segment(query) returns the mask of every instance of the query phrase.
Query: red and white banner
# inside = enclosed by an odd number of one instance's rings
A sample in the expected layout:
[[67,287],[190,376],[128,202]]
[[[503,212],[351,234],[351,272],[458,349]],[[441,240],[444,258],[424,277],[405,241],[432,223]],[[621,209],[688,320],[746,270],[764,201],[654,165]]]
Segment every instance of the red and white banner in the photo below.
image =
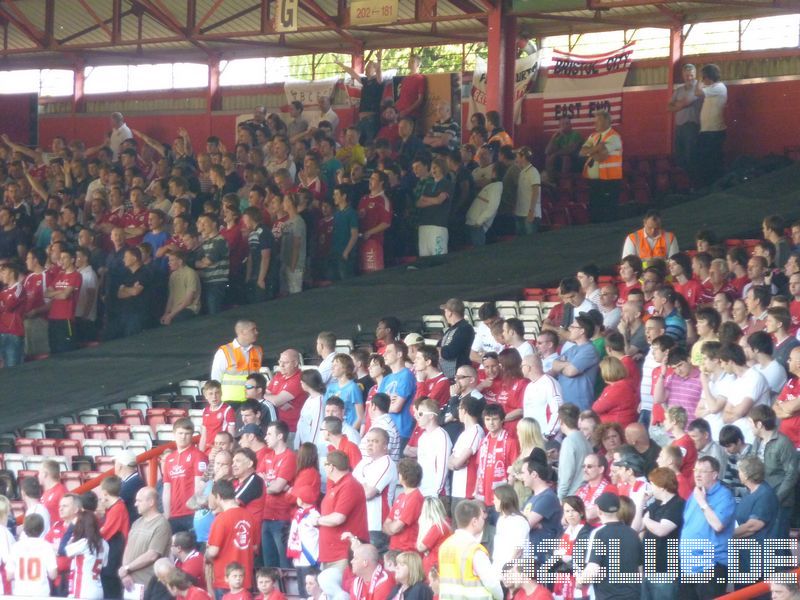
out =
[[553,131],[557,129],[560,118],[567,116],[571,117],[573,128],[580,129],[593,128],[595,113],[599,111],[609,112],[615,125],[621,122],[622,110],[622,90],[632,62],[633,43],[618,50],[602,54],[587,56],[573,54],[553,49],[552,65],[547,68],[547,78],[543,94],[544,106],[543,124],[545,131]]
[[[531,80],[535,78],[538,72],[539,60],[539,51],[516,59],[515,68],[514,107],[514,123],[520,123],[522,103],[525,93]],[[472,78],[472,87],[470,95],[470,104],[469,117],[476,112],[484,113],[487,111],[486,100],[487,74],[487,62],[480,57],[476,57],[476,64]]]

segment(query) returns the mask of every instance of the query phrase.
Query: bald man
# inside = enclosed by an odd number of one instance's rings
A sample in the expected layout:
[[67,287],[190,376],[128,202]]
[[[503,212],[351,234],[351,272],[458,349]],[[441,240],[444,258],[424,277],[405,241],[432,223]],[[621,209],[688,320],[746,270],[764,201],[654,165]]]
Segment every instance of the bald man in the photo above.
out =
[[561,387],[557,380],[544,372],[542,361],[537,353],[523,357],[522,362],[522,375],[529,380],[523,396],[523,417],[532,418],[538,422],[544,436],[549,439],[559,433],[560,422],[559,424],[558,410],[562,403]]
[[352,570],[355,576],[350,589],[352,598],[366,598],[368,594],[374,598],[389,598],[391,589],[395,586],[395,580],[393,574],[385,570],[380,563],[380,555],[376,547],[371,544],[362,544],[355,547],[351,564]]
[[[264,400],[272,404],[277,412],[278,419],[286,423],[292,433],[296,432],[301,410],[308,396],[303,390],[301,385],[300,354],[295,349],[287,349],[282,352],[279,358],[279,370],[268,384]],[[291,446],[292,440],[288,440]]]
[[625,437],[626,443],[634,447],[643,461],[645,475],[657,466],[657,458],[661,450],[660,446],[650,439],[647,428],[642,423],[636,422],[628,425],[625,429]]
[[171,574],[177,569],[171,559],[163,557],[155,561],[153,565],[154,575],[146,586],[143,597],[155,600],[166,600],[172,597],[167,587],[167,581]]
[[137,492],[135,503],[137,511],[141,516],[133,524],[130,530],[122,561],[122,565],[118,572],[124,588],[130,590],[134,584],[145,586],[154,575],[154,563],[160,558],[168,556],[171,542],[171,530],[168,520],[158,511],[158,493],[154,487],[143,487]]

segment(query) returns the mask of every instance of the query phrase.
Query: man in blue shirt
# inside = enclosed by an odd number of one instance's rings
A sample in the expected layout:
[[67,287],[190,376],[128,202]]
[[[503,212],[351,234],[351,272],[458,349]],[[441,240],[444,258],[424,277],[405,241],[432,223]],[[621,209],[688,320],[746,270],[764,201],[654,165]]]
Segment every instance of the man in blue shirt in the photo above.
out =
[[569,334],[572,345],[553,363],[551,374],[557,378],[562,390],[562,396],[565,401],[575,404],[582,410],[589,409],[594,399],[594,388],[598,373],[599,357],[591,341],[595,328],[593,321],[584,315],[579,315],[569,327]]
[[408,359],[407,352],[407,347],[402,341],[394,341],[386,346],[384,357],[387,366],[391,369],[391,373],[387,375],[381,380],[378,391],[387,394],[391,400],[389,414],[397,429],[401,440],[401,452],[410,437],[414,426],[414,420],[410,408],[416,389],[416,379],[414,374],[405,366]]
[[677,309],[677,294],[672,286],[665,285],[658,288],[655,292],[653,299],[654,314],[663,317],[665,322],[666,334],[676,340],[678,345],[685,345],[687,336],[687,325],[685,320],[679,313]]
[[[719,480],[720,465],[718,461],[709,455],[697,459],[694,471],[695,488],[685,505],[680,541],[681,584],[680,597],[684,599],[710,600],[724,594],[726,590],[728,559],[728,543],[734,533],[736,504],[733,495]],[[710,542],[713,546],[713,555],[699,545]],[[685,580],[689,574],[696,574],[698,581],[692,582]]]

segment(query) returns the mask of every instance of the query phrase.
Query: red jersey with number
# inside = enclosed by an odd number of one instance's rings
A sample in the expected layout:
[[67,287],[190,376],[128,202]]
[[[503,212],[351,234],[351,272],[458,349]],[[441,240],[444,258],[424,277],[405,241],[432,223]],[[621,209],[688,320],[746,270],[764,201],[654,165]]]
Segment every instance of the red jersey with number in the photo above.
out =
[[21,337],[24,336],[24,317],[26,305],[26,295],[24,287],[20,281],[10,286],[0,292],[0,333],[10,334]]
[[204,474],[208,464],[208,457],[193,445],[181,452],[175,451],[169,454],[165,460],[163,468],[163,482],[170,485],[170,504],[169,517],[179,517],[193,515],[194,511],[187,507],[187,502],[195,494],[195,477],[200,477]]
[[301,384],[301,378],[302,372],[299,370],[287,377],[280,373],[276,373],[267,386],[267,390],[268,394],[277,395],[285,391],[292,395],[293,399],[288,403],[277,409],[278,418],[286,423],[289,427],[290,431],[295,432],[302,407],[308,396],[303,390]]
[[215,410],[208,406],[204,408],[202,416],[202,425],[205,429],[206,433],[206,447],[212,444],[217,434],[228,429],[229,425],[235,425],[235,412],[229,405],[223,403]]
[[59,299],[53,298],[51,301],[48,319],[53,320],[71,320],[75,318],[75,313],[79,292],[82,282],[82,276],[77,270],[70,273],[60,271],[52,280],[52,284],[50,288],[58,291],[68,288],[73,288],[71,293],[66,299]]
[[[284,479],[291,486],[296,474],[296,457],[293,451],[287,449],[278,455],[271,449],[265,454],[257,469],[258,474],[263,478],[267,486],[277,479]],[[287,490],[280,494],[268,494],[264,500],[262,520],[269,520],[290,521],[294,507]]]
[[397,534],[391,536],[389,546],[391,550],[416,552],[416,546],[419,528],[419,521],[424,501],[422,494],[417,488],[410,492],[400,494],[395,500],[390,510],[390,519],[402,521],[405,527]]

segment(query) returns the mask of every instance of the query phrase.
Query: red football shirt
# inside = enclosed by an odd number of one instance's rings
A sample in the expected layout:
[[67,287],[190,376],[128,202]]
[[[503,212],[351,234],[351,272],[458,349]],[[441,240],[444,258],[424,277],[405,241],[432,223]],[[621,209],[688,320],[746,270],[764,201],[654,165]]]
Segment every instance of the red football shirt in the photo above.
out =
[[422,542],[428,550],[425,552],[423,560],[423,571],[428,574],[432,568],[438,566],[438,554],[439,548],[442,544],[452,533],[451,527],[447,523],[445,527],[434,526],[424,535]]
[[416,546],[419,529],[419,520],[424,501],[422,494],[418,488],[409,493],[401,493],[395,500],[390,511],[390,519],[402,521],[405,526],[400,532],[390,537],[389,549],[400,551],[411,551],[416,552]]
[[185,560],[176,559],[175,566],[180,570],[187,574],[195,584],[205,582],[204,568],[205,562],[204,556],[196,550],[193,550],[186,558]]
[[[800,448],[800,414],[796,414],[788,418],[782,419],[779,428],[779,432],[787,436],[792,442],[796,448]],[[800,379],[792,377],[785,385],[777,398],[777,402],[781,403],[789,400],[793,400],[800,396]]]
[[209,534],[208,546],[214,546],[219,548],[219,553],[213,561],[214,576],[213,587],[217,589],[229,589],[225,579],[225,568],[232,562],[239,562],[245,569],[244,589],[248,590],[252,588],[252,578],[254,563],[254,557],[260,542],[261,526],[246,509],[236,507],[225,510],[214,518]]
[[58,508],[60,501],[67,492],[66,486],[59,482],[49,489],[44,491],[40,501],[43,506],[47,509],[50,516],[50,522],[54,523],[59,520]]
[[296,431],[301,409],[308,396],[303,390],[301,384],[301,378],[302,372],[299,370],[292,375],[287,377],[280,373],[276,373],[267,386],[267,393],[275,395],[285,391],[293,396],[292,400],[277,410],[278,418],[286,423],[292,432]]
[[[419,74],[410,74],[404,77],[401,82],[397,101],[395,106],[398,112],[402,115],[407,111],[419,97],[425,95],[426,80],[425,75]],[[413,111],[409,113],[412,116],[417,117],[421,116],[425,106],[423,101]]]
[[[495,397],[494,402],[501,405],[506,415],[515,410],[523,408],[523,398],[528,382],[525,378],[509,380],[498,378],[499,386]],[[516,420],[503,423],[505,428],[511,435],[516,436],[516,422],[522,418],[521,414]]]
[[191,586],[187,591],[184,597],[184,600],[212,600],[210,595],[205,590],[195,586]]
[[62,290],[69,287],[73,288],[72,292],[68,298],[62,299],[52,298],[48,318],[51,320],[71,320],[75,318],[75,313],[79,291],[82,283],[82,276],[77,270],[69,273],[59,271],[57,275],[52,279],[52,283],[49,287],[56,290]]
[[44,305],[45,301],[44,295],[47,285],[47,281],[46,272],[40,273],[31,273],[27,275],[23,283],[26,294],[25,310],[26,314],[31,311]]
[[[288,449],[278,455],[273,451],[269,451],[264,455],[264,459],[257,471],[262,477],[267,485],[271,484],[275,479],[281,478],[286,480],[291,485],[295,477],[296,471],[296,457],[293,451]],[[287,491],[280,494],[267,494],[264,501],[263,520],[271,520],[290,521],[294,507]]]
[[121,499],[117,499],[106,512],[105,517],[100,533],[104,540],[109,541],[118,532],[122,532],[124,538],[127,540],[130,525],[129,516],[125,503]]
[[322,501],[320,515],[324,516],[334,513],[339,513],[346,516],[345,520],[341,525],[333,527],[319,527],[319,562],[333,562],[348,558],[350,547],[349,542],[340,538],[344,532],[350,532],[363,542],[368,542],[369,538],[367,519],[366,499],[363,486],[348,472],[342,478],[335,482],[329,479],[327,483],[327,492]]
[[338,446],[328,445],[328,452],[332,452],[337,450],[346,454],[349,460],[351,471],[359,463],[362,458],[362,455],[358,446],[350,441],[347,437],[343,435]]
[[698,455],[696,448],[693,441],[687,434],[673,441],[672,445],[676,446],[682,449],[683,457],[683,461],[681,467],[681,473],[686,477],[692,478],[693,474],[693,471]]
[[207,448],[213,443],[217,434],[223,430],[227,430],[229,425],[234,424],[236,419],[234,410],[227,404],[221,403],[219,407],[215,410],[208,406],[204,408],[202,418],[202,425],[206,431],[206,435],[205,439]]
[[205,472],[208,462],[207,456],[193,445],[180,452],[176,451],[170,453],[164,461],[163,472],[163,482],[170,485],[170,517],[192,516],[195,512],[187,507],[186,503],[195,494],[195,477],[201,477]]
[[26,294],[23,284],[20,282],[8,287],[0,292],[0,333],[8,334],[20,337],[25,336],[24,325],[24,319],[26,304]]
[[385,600],[390,598],[390,593],[395,584],[395,579],[393,574],[387,571],[379,564],[375,569],[369,581],[366,581],[359,577],[355,578],[352,583],[350,596],[351,600]]
[[[144,228],[146,232],[148,228],[148,222],[149,212],[147,209],[142,209],[140,212],[130,211],[125,212],[123,217],[121,226],[125,228]],[[143,234],[125,239],[128,246],[136,246],[144,240],[144,232]]]

